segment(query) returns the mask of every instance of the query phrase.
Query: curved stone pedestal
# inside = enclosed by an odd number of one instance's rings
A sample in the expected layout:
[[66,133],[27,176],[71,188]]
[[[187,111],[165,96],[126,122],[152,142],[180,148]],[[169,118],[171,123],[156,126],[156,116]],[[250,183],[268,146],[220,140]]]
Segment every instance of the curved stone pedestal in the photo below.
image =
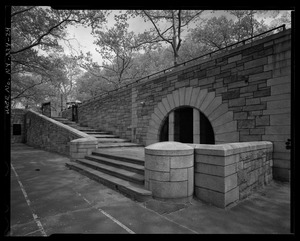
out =
[[177,142],[160,142],[147,146],[145,149],[145,188],[152,191],[152,196],[157,199],[176,202],[186,202],[190,201],[193,195],[194,185],[194,148],[185,144]]

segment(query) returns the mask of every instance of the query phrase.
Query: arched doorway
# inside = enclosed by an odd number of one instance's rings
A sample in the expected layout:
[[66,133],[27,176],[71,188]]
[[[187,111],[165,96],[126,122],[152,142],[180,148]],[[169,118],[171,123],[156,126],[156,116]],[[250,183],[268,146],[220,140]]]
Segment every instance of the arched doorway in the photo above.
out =
[[207,117],[203,113],[198,110],[194,108],[185,106],[186,107],[181,107],[171,111],[165,119],[161,127],[160,132],[160,141],[176,141],[184,143],[190,143],[211,144],[215,144],[214,132],[211,124]]

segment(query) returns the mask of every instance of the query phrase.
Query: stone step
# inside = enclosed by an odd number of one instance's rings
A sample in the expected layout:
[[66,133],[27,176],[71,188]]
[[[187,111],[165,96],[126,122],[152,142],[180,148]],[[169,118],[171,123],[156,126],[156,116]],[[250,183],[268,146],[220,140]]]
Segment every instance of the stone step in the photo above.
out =
[[119,137],[115,135],[105,134],[88,134],[90,135],[97,138],[117,138]]
[[96,134],[94,135],[109,135],[110,133],[109,132],[101,131],[83,131],[87,134],[92,135]]
[[85,159],[77,159],[76,162],[83,165],[102,172],[112,176],[117,177],[124,180],[132,182],[137,184],[144,185],[144,175],[139,174],[134,172],[122,169],[108,165],[101,163]]
[[98,139],[98,143],[119,143],[127,142],[131,141],[127,139],[115,138],[100,138],[102,139]]
[[127,161],[127,159],[123,158],[124,159],[120,160],[119,157],[110,156],[106,156],[88,155],[89,156],[85,156],[85,159],[111,166],[126,170],[137,173],[138,174],[144,175],[144,165],[141,165],[141,163],[143,164],[145,163],[141,162],[137,164],[132,160]]
[[148,190],[145,189],[143,185],[139,185],[128,181],[126,181],[117,177],[111,176],[105,173],[80,164],[75,162],[69,162],[71,163],[66,163],[66,166],[83,174],[90,178],[103,184],[111,188],[119,191],[123,194],[124,194],[137,201],[142,202],[146,201],[152,198],[152,192]]
[[143,145],[134,143],[127,142],[119,143],[99,143],[98,141],[98,149],[105,148],[113,148],[128,147],[143,147]]
[[97,129],[93,129],[88,127],[84,127],[76,126],[76,129],[84,132],[99,132],[103,133],[107,134],[105,133],[109,134],[109,132],[104,131]]
[[[144,169],[144,158],[138,157],[131,155],[129,155],[124,151],[120,153],[113,153],[112,151],[106,152],[100,149],[101,150],[97,149],[96,150],[92,152],[93,157],[107,158],[119,161],[135,164],[143,167]],[[107,147],[106,150],[108,149]],[[113,149],[115,149],[114,147]]]

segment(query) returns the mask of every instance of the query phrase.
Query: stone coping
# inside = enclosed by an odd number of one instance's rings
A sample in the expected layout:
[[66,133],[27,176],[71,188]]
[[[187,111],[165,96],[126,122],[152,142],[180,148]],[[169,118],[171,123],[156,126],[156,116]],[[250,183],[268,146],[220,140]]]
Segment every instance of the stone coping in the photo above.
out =
[[71,127],[60,122],[48,117],[36,112],[32,110],[28,110],[28,112],[30,112],[48,121],[69,131],[78,136],[79,138],[82,137],[81,139],[84,138],[92,138],[96,140],[98,140],[97,139],[85,133],[75,129]]
[[217,156],[227,156],[250,151],[268,148],[272,149],[274,147],[273,146],[272,142],[266,141],[257,141],[253,142],[244,142],[234,143],[218,144],[214,145],[202,144],[187,144],[190,146],[194,148],[196,154],[210,155]]
[[190,155],[194,153],[194,148],[189,145],[183,143],[177,142],[168,141],[164,142],[160,142],[152,144],[146,147],[145,148],[145,154],[152,155],[158,155],[166,156],[164,155],[171,156],[177,156]]
[[71,144],[74,145],[72,144],[79,145],[83,144],[88,145],[94,145],[92,144],[97,145],[98,143],[98,142],[97,138],[90,136],[82,138],[71,140],[73,141],[70,141]]

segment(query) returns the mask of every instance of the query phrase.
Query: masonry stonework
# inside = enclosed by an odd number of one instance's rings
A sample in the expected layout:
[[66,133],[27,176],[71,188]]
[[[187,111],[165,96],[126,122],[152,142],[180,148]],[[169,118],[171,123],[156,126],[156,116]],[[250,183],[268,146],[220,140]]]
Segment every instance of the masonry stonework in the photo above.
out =
[[[288,181],[290,169],[290,151],[285,148],[285,143],[291,135],[290,131],[291,67],[291,30],[286,30],[281,32],[219,54],[215,54],[208,58],[193,61],[185,66],[180,66],[171,71],[161,75],[140,81],[110,93],[85,102],[78,107],[79,122],[90,127],[110,131],[120,136],[145,145],[151,144],[159,141],[159,133],[165,119],[171,111],[182,106],[191,106],[204,113],[211,123],[215,133],[216,144],[232,142],[269,141],[273,142],[273,173],[274,179]],[[67,110],[63,113],[63,117],[70,117],[71,110]]]

